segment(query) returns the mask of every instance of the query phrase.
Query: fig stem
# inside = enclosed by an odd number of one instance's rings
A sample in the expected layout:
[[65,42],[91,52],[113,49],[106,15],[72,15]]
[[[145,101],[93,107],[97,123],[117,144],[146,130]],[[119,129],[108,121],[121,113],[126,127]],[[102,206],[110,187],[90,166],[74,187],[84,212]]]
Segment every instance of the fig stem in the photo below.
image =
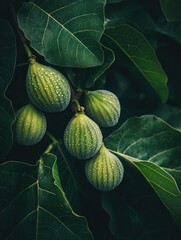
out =
[[33,58],[33,54],[31,53],[30,49],[26,43],[23,44],[23,45],[27,54],[27,55],[29,59]]
[[72,104],[75,105],[76,108],[76,112],[80,112],[81,111],[81,107],[77,99],[75,97],[72,101]]
[[46,134],[52,142],[53,145],[54,143],[54,145],[58,143],[57,139],[49,132],[47,130]]
[[52,144],[51,142],[43,153],[43,155],[50,153],[54,147],[56,147],[58,145],[58,141],[56,139],[50,132],[46,131],[46,134],[52,142]]
[[43,154],[43,155],[47,154],[51,152],[55,145],[54,143],[51,143],[46,149]]
[[81,88],[77,88],[76,91],[76,99],[79,99],[81,96],[83,92],[83,91]]

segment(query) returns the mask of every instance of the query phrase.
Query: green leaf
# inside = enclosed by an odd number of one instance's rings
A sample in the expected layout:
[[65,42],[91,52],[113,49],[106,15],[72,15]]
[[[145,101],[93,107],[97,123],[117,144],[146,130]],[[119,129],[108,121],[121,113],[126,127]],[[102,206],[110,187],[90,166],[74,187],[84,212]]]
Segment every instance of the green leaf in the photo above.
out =
[[14,72],[16,57],[16,41],[14,33],[11,27],[7,21],[0,19],[0,30],[1,34],[0,41],[0,53],[1,51],[0,60],[0,117],[0,149],[1,149],[0,153],[0,157],[5,157],[9,151],[11,147],[12,143],[12,131],[11,127],[15,117],[11,102],[5,95],[6,90],[13,76]]
[[[102,194],[102,206],[104,210],[108,213],[110,217],[109,224],[109,228],[111,232],[117,239],[123,240],[127,240],[140,239],[145,240],[159,239],[170,240],[170,235],[179,236],[180,232],[160,201],[153,191],[144,180],[140,173],[130,166],[128,166],[124,160],[124,164],[126,164],[126,170],[123,182],[117,190],[105,193]],[[178,238],[174,238],[175,240]]]
[[172,176],[176,181],[181,192],[181,167],[177,167],[179,168],[172,169],[168,168],[164,168],[171,176],[172,174]]
[[75,159],[68,154],[62,141],[59,141],[59,143],[53,149],[51,152],[57,156],[57,163],[60,177],[62,188],[63,188],[67,198],[72,208],[77,210],[80,209],[79,202],[79,197],[78,195],[79,189],[75,173],[78,172],[77,161],[75,161]]
[[152,48],[150,44],[144,36],[139,31],[132,27],[126,24],[122,24],[118,27],[111,27],[107,29],[105,33],[107,37],[111,39],[128,57],[134,64],[157,93],[160,97],[163,102],[167,101],[168,95],[167,80],[167,76],[164,71],[156,56],[154,49]]
[[74,87],[78,88],[82,88],[84,89],[92,87],[94,84],[111,65],[114,62],[115,58],[113,51],[108,48],[107,49],[104,45],[103,47],[104,51],[104,56],[105,56],[103,64],[100,66],[99,66],[92,68],[82,69],[78,69],[68,68],[67,71],[69,78],[74,86]]
[[180,163],[181,157],[181,132],[178,131],[170,126],[162,120],[154,116],[143,116],[141,117],[128,119],[121,127],[104,140],[107,147],[108,147],[121,157],[127,160],[137,168],[143,175],[155,191],[172,216],[181,228],[181,193],[175,180],[164,168],[170,169],[174,169],[181,165]]
[[74,213],[69,203],[61,186],[56,163],[56,156],[52,154],[46,154],[38,161],[36,165],[30,165],[20,162],[7,162],[0,165],[0,189],[1,193],[0,206],[1,210],[0,215],[1,227],[0,225],[1,237],[3,239],[7,239],[11,240],[18,239],[25,239],[29,240],[32,239],[41,240],[50,239],[55,240],[62,239],[67,240],[94,239],[88,228],[85,218],[81,217]]
[[144,6],[136,1],[124,1],[120,4],[114,5],[107,6],[106,16],[109,20],[107,27],[108,29],[111,25],[113,27],[118,26],[121,24],[127,24],[132,26],[136,28],[137,29],[141,29],[142,31],[152,43],[153,44],[154,33],[155,27],[155,23],[148,12]]
[[159,105],[156,109],[155,108],[154,114],[159,117],[161,118],[173,127],[181,131],[181,109],[174,107],[170,105],[164,104]]
[[110,228],[112,233],[118,238],[116,239],[123,239],[130,240],[137,236],[142,232],[143,228],[143,224],[141,219],[139,215],[131,205],[125,200],[118,195],[113,191],[110,192],[102,194],[102,205],[105,210],[109,213],[110,217],[109,228]]
[[94,0],[90,2],[89,0],[80,1],[74,0],[69,1],[63,0],[62,1],[52,0],[44,1],[40,0],[36,0],[32,2],[24,3],[18,15],[18,20],[20,28],[24,31],[26,38],[30,40],[32,47],[40,54],[44,56],[47,61],[53,64],[69,67],[78,67],[82,68],[101,65],[103,61],[103,52],[99,42],[104,30],[104,10],[105,0]]
[[164,14],[168,21],[181,21],[181,1],[179,0],[160,0],[161,7]]
[[156,32],[160,32],[160,33],[168,36],[172,38],[174,38],[174,40],[176,40],[180,45],[181,43],[181,33],[180,35],[181,29],[181,22],[167,22],[162,15],[156,25]]

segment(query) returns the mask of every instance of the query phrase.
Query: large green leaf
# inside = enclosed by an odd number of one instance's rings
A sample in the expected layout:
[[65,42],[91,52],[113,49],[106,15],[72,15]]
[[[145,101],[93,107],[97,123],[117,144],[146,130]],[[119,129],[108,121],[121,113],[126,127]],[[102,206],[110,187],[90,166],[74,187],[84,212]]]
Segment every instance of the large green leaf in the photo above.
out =
[[181,132],[178,131],[170,126],[162,120],[154,116],[143,116],[136,118],[132,118],[128,120],[117,130],[104,140],[107,147],[108,147],[121,157],[127,160],[137,168],[143,175],[155,191],[163,203],[169,211],[177,223],[181,226],[181,193],[175,180],[165,169],[175,169],[181,166]]
[[12,78],[14,71],[15,64],[16,58],[16,42],[14,33],[11,27],[7,21],[0,19],[0,30],[1,34],[0,41],[0,53],[1,51],[0,60],[0,149],[1,149],[0,153],[0,157],[5,157],[7,154],[12,144],[12,132],[11,127],[14,120],[14,112],[9,99],[5,96],[5,92]]
[[108,27],[105,33],[107,37],[111,39],[128,57],[134,64],[157,93],[160,97],[163,102],[167,101],[168,95],[167,80],[167,76],[157,58],[154,50],[151,46],[147,39],[143,36],[141,32],[130,26],[126,24],[122,24],[117,27]]
[[83,89],[92,87],[96,81],[97,80],[101,77],[104,73],[111,65],[114,62],[115,58],[113,51],[108,48],[107,49],[104,45],[103,47],[104,51],[104,61],[102,65],[93,68],[81,69],[77,69],[69,68],[67,69],[67,73],[69,76],[69,78],[74,86],[74,87],[79,88],[83,88]]
[[104,10],[105,0],[95,0],[91,1],[87,0],[72,0],[68,1],[64,0],[60,1],[54,0],[49,0],[45,1],[41,0],[36,0],[32,2],[24,3],[19,13],[18,18],[19,26],[24,31],[25,35],[30,41],[32,46],[39,54],[43,55],[48,62],[59,65],[69,67],[88,67],[100,65],[103,61],[103,52],[99,42],[104,30]]
[[164,14],[168,21],[181,21],[181,1],[179,0],[160,0],[161,7]]
[[124,179],[120,186],[116,191],[112,191],[102,194],[102,206],[107,213],[109,214],[110,218],[109,224],[109,228],[111,232],[115,237],[114,239],[123,240],[134,240],[132,239],[146,240],[161,239],[168,240],[172,239],[175,240],[179,239],[180,233],[179,228],[177,228],[174,222],[169,215],[162,204],[152,190],[144,180],[142,176],[134,169],[130,166],[129,168],[126,168],[127,172],[124,177]]
[[0,193],[1,197],[0,202],[0,206],[1,210],[0,215],[1,227],[0,225],[1,237],[3,239],[7,239],[11,240],[20,239],[28,239],[26,240],[34,239],[38,240],[43,239],[43,240],[48,239],[56,240],[61,239],[68,240],[93,239],[92,235],[89,230],[85,219],[74,213],[69,203],[61,186],[56,163],[56,156],[52,154],[46,154],[38,161],[36,165],[30,165],[20,162],[7,162],[0,165]]

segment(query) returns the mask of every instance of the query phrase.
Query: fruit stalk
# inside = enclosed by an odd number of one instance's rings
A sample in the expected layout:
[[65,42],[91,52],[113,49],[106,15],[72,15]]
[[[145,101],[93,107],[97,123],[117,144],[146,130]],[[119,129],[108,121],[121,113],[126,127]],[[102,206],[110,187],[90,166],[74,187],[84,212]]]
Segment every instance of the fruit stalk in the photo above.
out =
[[80,106],[79,102],[75,97],[72,101],[72,111],[75,112],[83,112],[84,111],[84,107]]
[[23,44],[23,45],[27,54],[29,61],[31,62],[32,59],[35,59],[35,56],[31,53],[30,49],[26,43]]

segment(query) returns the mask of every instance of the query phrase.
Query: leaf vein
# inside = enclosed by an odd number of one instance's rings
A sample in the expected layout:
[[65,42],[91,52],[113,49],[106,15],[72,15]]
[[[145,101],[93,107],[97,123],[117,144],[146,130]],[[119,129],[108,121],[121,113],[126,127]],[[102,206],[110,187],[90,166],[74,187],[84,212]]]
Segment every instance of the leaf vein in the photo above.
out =
[[[66,28],[65,28],[63,24],[62,24],[56,19],[51,15],[43,9],[38,6],[37,4],[33,3],[40,11],[44,12],[45,16],[46,15],[54,21],[63,29],[67,31],[77,42],[81,44],[84,48],[85,49],[93,56],[97,58],[93,52],[91,52],[89,48],[82,42],[81,42],[79,38],[78,38],[74,35]],[[59,35],[60,37],[60,34]],[[59,51],[60,53],[60,50]]]
[[160,152],[155,155],[154,155],[147,160],[147,161],[151,161],[150,162],[155,158],[158,156],[159,156],[167,152],[168,152],[172,151],[176,149],[180,149],[180,147],[178,146],[174,147],[173,147]]
[[[149,169],[152,169],[150,170],[160,175],[164,178],[168,180],[168,181],[172,183],[173,182],[171,178],[170,180],[170,178],[165,176],[164,174],[160,174],[160,172],[155,170],[156,169],[154,169],[150,167],[146,165],[148,165],[147,162],[136,162],[139,163],[141,165],[145,165],[143,166]],[[156,164],[156,166],[157,166],[157,165]],[[143,172],[143,174],[144,174],[144,173]],[[167,174],[168,174],[168,173],[167,172]],[[148,179],[148,181],[149,181],[149,180]]]
[[72,21],[78,18],[83,17],[91,16],[95,15],[95,16],[98,14],[94,13],[89,13],[85,14],[79,15],[69,19],[68,21],[64,23],[64,28],[65,26],[66,25]]
[[157,133],[150,135],[152,136],[147,136],[141,137],[136,141],[129,145],[123,152],[124,155],[132,146],[133,146],[140,142],[144,139],[148,139],[159,135],[164,133],[166,131],[164,130],[162,131],[161,131]]
[[82,2],[82,0],[80,0],[72,3],[59,8],[49,13],[51,14],[51,15],[55,13],[56,13],[56,12],[69,7],[78,3]]

